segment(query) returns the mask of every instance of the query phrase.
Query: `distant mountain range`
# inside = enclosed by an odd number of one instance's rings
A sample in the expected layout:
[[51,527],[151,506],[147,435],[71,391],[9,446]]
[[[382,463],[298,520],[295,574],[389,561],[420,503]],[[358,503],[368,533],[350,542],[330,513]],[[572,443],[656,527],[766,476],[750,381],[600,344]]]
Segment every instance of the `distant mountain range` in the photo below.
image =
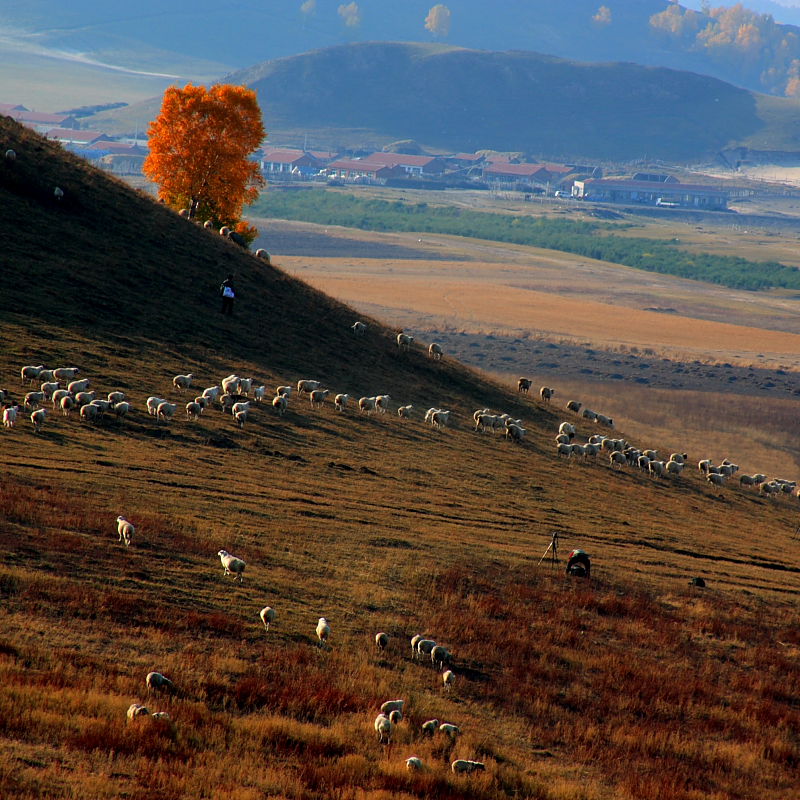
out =
[[[745,143],[765,149],[800,150],[795,124],[800,106],[797,100],[762,96],[712,78],[688,72],[622,63],[593,64],[569,61],[535,53],[478,51],[433,44],[372,43],[334,47],[263,63],[227,76],[226,80],[251,86],[257,91],[271,140],[338,149],[363,146],[380,146],[397,139],[414,139],[427,148],[447,151],[496,149],[552,158],[622,161],[657,159],[675,162],[707,160],[727,146]],[[123,128],[156,116],[160,103],[156,101],[96,116],[91,125],[108,128],[113,120]]]

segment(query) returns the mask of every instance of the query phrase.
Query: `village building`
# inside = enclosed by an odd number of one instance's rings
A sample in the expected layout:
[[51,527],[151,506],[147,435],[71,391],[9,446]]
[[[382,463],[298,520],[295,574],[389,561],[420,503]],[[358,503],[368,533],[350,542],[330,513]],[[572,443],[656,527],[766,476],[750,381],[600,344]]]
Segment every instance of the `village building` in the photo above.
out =
[[319,158],[307,151],[289,148],[266,148],[260,158],[260,170],[267,175],[275,177],[308,177],[318,174],[320,170],[325,164],[325,160]]
[[648,181],[623,178],[577,180],[573,182],[572,196],[577,198],[605,202],[647,204],[668,207],[686,207],[710,209],[726,209],[729,195],[726,190],[712,186],[680,183],[676,180],[664,181]]
[[400,166],[385,166],[360,159],[340,159],[332,162],[324,169],[324,173],[331,178],[336,178],[347,181],[368,183],[383,184],[391,178],[405,177],[407,173]]
[[375,152],[359,160],[371,164],[391,168],[400,167],[405,174],[414,177],[437,177],[442,175],[445,169],[445,163],[442,158],[434,156],[411,155],[396,153]]

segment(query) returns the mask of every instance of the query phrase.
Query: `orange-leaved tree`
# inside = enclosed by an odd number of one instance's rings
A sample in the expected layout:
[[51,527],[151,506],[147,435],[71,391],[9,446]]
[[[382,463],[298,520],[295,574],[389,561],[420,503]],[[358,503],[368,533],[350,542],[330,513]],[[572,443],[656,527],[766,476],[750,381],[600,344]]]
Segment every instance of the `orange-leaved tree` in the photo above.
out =
[[210,89],[189,84],[183,88],[169,87],[164,94],[160,114],[151,124],[148,131],[150,152],[142,167],[145,175],[158,185],[158,198],[175,209],[188,209],[190,217],[233,226],[240,220],[243,205],[256,199],[259,187],[264,184],[258,164],[249,157],[260,146],[266,135],[255,92],[247,87],[224,84],[213,85]]

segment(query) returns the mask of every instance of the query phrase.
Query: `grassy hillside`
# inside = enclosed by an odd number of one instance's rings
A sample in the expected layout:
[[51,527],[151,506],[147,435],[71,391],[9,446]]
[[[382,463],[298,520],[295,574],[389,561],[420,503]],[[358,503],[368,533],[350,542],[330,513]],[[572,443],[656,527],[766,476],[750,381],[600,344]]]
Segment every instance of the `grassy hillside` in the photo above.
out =
[[[101,391],[124,389],[136,407],[130,418],[90,424],[52,414],[38,435],[25,419],[2,435],[0,610],[0,796],[20,798],[386,798],[609,798],[785,797],[796,783],[799,719],[796,508],[785,498],[770,501],[732,487],[710,489],[693,471],[672,482],[555,457],[552,438],[565,413],[482,379],[453,360],[431,363],[419,346],[399,353],[392,332],[373,319],[364,338],[352,336],[353,312],[88,167],[4,119],[2,138],[19,153],[15,164],[0,163],[3,292],[0,296],[0,383],[18,396],[21,364],[77,365]],[[356,396],[390,393],[393,405],[414,403],[415,419],[316,409],[293,397],[285,419],[256,407],[242,430],[215,408],[196,422],[157,423],[142,410],[150,393],[185,401],[170,385],[173,374],[192,371],[203,387],[236,370],[271,386],[311,377]],[[456,684],[448,694],[432,666],[410,660],[408,639],[424,632],[453,649]],[[529,433],[521,446],[470,430],[472,410],[485,405],[523,418]],[[378,745],[372,723],[381,701],[405,697],[408,711],[390,746]],[[581,546],[594,557],[591,580],[563,578],[564,551]],[[242,293],[234,317],[219,314],[216,286],[232,270]],[[147,698],[143,678],[152,669],[168,674],[181,690],[174,696]],[[223,547],[248,562],[242,586],[224,578],[216,552]],[[433,717],[461,726],[457,742],[421,736],[420,722]],[[170,712],[172,722],[124,721],[132,701]],[[436,432],[420,420],[429,405],[453,409],[453,428]],[[454,757],[485,761],[483,774],[457,777],[447,767]],[[130,549],[118,544],[114,521],[122,513],[138,526]],[[561,533],[561,563],[536,566],[555,529]],[[329,648],[318,646],[313,627],[323,614],[333,627]],[[265,604],[278,610],[268,634],[257,616]],[[424,773],[407,773],[403,761],[414,754],[426,761]],[[386,652],[376,652],[372,637],[381,629],[393,636]],[[709,582],[705,591],[686,585],[697,574]]]

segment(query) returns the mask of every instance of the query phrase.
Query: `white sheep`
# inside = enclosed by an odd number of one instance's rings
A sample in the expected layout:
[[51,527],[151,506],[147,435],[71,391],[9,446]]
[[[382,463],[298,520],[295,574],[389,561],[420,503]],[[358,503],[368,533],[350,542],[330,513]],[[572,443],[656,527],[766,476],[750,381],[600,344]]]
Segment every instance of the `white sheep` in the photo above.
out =
[[361,397],[358,402],[359,411],[363,413],[370,413],[375,410],[376,406],[376,397]]
[[175,686],[173,682],[160,672],[149,672],[146,677],[146,685],[148,693],[161,691],[172,692],[175,690]]
[[330,392],[328,389],[315,389],[309,393],[310,404],[312,408],[323,405]]
[[575,413],[579,413],[582,406],[582,402],[571,400],[566,405],[567,410],[573,411]]
[[203,406],[199,402],[195,401],[191,401],[186,404],[185,409],[188,420],[197,420],[203,411]]
[[275,618],[276,614],[275,610],[271,606],[266,606],[258,613],[267,632]]
[[421,639],[425,638],[423,635],[417,634],[410,639],[412,659],[416,659],[416,647],[418,643]]
[[157,408],[157,419],[166,421],[172,418],[177,408],[177,404],[172,404],[166,401],[162,401]]
[[271,265],[271,257],[269,253],[266,249],[262,248],[258,248],[255,252],[255,256],[260,259],[266,261],[268,265]]
[[461,729],[457,726],[453,724],[448,723],[444,723],[439,726],[439,732],[446,736],[452,740],[454,740],[457,736],[461,735]]
[[706,480],[710,483],[716,486],[723,486],[726,479],[724,475],[717,473],[710,473],[706,475]]
[[666,463],[665,468],[666,472],[671,474],[680,475],[685,465],[686,464],[682,461],[670,460]]
[[76,401],[71,395],[67,395],[62,397],[60,401],[60,405],[62,412],[62,416],[68,416],[71,410],[76,407]]
[[66,389],[57,389],[52,393],[51,398],[53,410],[59,407],[61,399],[66,396],[69,396],[69,391]]
[[609,417],[599,413],[595,417],[595,422],[604,425],[608,427],[614,427],[613,419]]
[[350,398],[349,394],[340,393],[335,396],[334,400],[335,410],[339,412],[343,412],[346,407],[348,402]]
[[406,769],[410,772],[419,772],[424,770],[424,763],[418,756],[412,756],[406,759]]
[[262,403],[266,395],[267,390],[265,384],[260,386],[255,386],[252,388],[253,398],[254,402]]
[[104,413],[110,411],[112,405],[109,401],[101,399],[92,399],[89,404],[94,406],[98,409],[98,413]]
[[320,388],[321,382],[316,380],[302,379],[297,382],[297,393],[309,393],[315,390]]
[[385,650],[388,644],[389,640],[389,635],[384,632],[380,632],[375,635],[375,641],[376,647],[380,650]]
[[23,402],[23,407],[27,410],[32,410],[41,404],[45,398],[44,392],[39,391],[37,392],[28,392],[25,396]]
[[117,516],[117,526],[119,541],[124,543],[126,547],[130,545],[132,539],[135,532],[135,526],[123,516]]
[[17,157],[15,150],[9,148],[5,152],[5,160],[10,163],[15,162]]
[[252,378],[240,378],[239,385],[239,393],[248,396],[252,390],[253,380]]
[[587,408],[582,410],[582,417],[588,420],[593,421],[597,421],[598,413]]
[[60,389],[60,383],[56,381],[52,382],[45,382],[41,384],[40,389],[41,393],[44,395],[44,399],[51,399],[54,392]]
[[193,374],[189,373],[189,374],[178,375],[174,376],[172,382],[174,387],[181,391],[185,390],[191,386],[194,378]]
[[486,768],[484,763],[480,762],[462,759],[458,759],[452,762],[451,767],[452,772],[456,774],[469,774],[476,771],[484,771]]
[[149,396],[146,401],[146,407],[150,415],[156,416],[158,407],[162,402],[165,402],[165,399],[157,396]]
[[627,466],[628,460],[625,454],[621,452],[617,451],[612,451],[610,454],[609,459],[611,467],[613,468],[617,465],[623,466]]
[[570,441],[574,437],[576,433],[576,429],[574,425],[568,422],[562,422],[559,426],[558,430],[559,434],[564,434],[570,437]]
[[380,712],[388,716],[392,711],[398,711],[402,714],[405,702],[404,698],[395,700],[385,701],[380,707]]
[[428,355],[430,359],[437,360],[441,360],[443,356],[443,349],[440,343],[433,342],[429,346],[428,351]]
[[88,390],[90,383],[89,379],[81,379],[79,380],[74,380],[69,383],[67,387],[71,394],[75,395],[80,392],[84,392]]
[[233,575],[234,579],[238,579],[241,584],[243,581],[243,575],[246,566],[245,561],[230,554],[223,549],[218,552],[224,571],[224,576]]
[[394,711],[388,716],[380,714],[375,718],[374,725],[375,730],[378,734],[379,743],[384,743],[384,737],[387,744],[391,742],[391,739],[395,726],[399,720],[397,717],[398,712]]
[[521,444],[527,429],[515,424],[511,424],[506,427],[505,435],[507,439]]
[[250,401],[241,401],[233,403],[230,407],[230,412],[234,417],[241,412],[249,413],[250,409]]
[[410,418],[413,405],[409,404],[408,405],[400,406],[397,411],[398,417],[402,419]]
[[272,400],[272,405],[279,415],[283,415],[287,409],[288,403],[286,395],[278,394]]
[[238,375],[232,374],[221,380],[220,384],[223,392],[233,394],[238,393],[241,379]]
[[420,658],[423,656],[429,656],[432,650],[437,644],[434,640],[430,639],[420,638],[416,644],[416,657]]
[[141,716],[149,716],[150,714],[149,709],[143,705],[137,703],[133,703],[128,707],[126,716],[128,721],[132,721]]
[[44,424],[47,413],[47,409],[41,408],[31,412],[30,418],[35,434],[39,432]]
[[120,402],[125,401],[126,397],[124,392],[120,391],[113,391],[108,393],[107,400],[113,405]]
[[8,406],[3,409],[3,426],[10,429],[14,427],[17,417],[17,406]]
[[555,395],[556,391],[555,389],[547,386],[542,386],[540,389],[540,398],[545,402],[550,402],[551,398]]
[[401,332],[397,334],[396,341],[399,348],[408,350],[413,342],[415,337]]
[[222,389],[221,385],[217,385],[205,388],[203,391],[201,396],[207,398],[208,401],[211,402],[215,401],[220,395],[222,393]]
[[220,236],[225,237],[229,237],[231,232],[231,228],[227,226],[222,226],[219,230],[219,232]]
[[233,414],[234,420],[239,428],[243,428],[247,420],[248,416],[248,410],[239,410]]
[[287,385],[282,386],[278,386],[276,390],[276,395],[281,395],[286,397],[290,397],[294,389],[294,387]]
[[211,230],[215,227],[214,224],[213,220],[209,219],[207,219],[203,224],[203,228],[207,230]]
[[325,617],[320,617],[316,627],[316,634],[321,645],[327,644],[331,631],[330,625]]
[[86,391],[81,391],[74,395],[75,402],[77,407],[81,407],[88,404],[92,403],[96,398],[96,394],[94,391],[90,392]]
[[431,422],[432,426],[440,430],[448,426],[449,424],[450,410],[446,411],[442,409],[435,411],[431,418]]
[[381,413],[385,413],[389,403],[390,397],[387,393],[384,395],[379,395],[375,397],[375,407],[377,411]]
[[45,369],[44,365],[39,365],[37,366],[23,366],[20,371],[21,383],[23,383],[27,380],[31,385],[38,379],[41,372]]
[[112,409],[117,418],[121,418],[127,416],[131,409],[131,404],[126,401],[121,401],[113,405]]
[[559,456],[563,456],[567,458],[571,457],[573,452],[571,444],[567,443],[557,443],[557,453]]
[[443,669],[444,665],[450,663],[452,659],[452,655],[448,649],[442,645],[437,645],[430,651],[431,660],[434,666],[438,670]]
[[54,379],[60,381],[70,381],[75,380],[80,371],[78,367],[61,367],[53,370]]
[[351,327],[355,335],[359,336],[363,336],[366,332],[367,328],[366,324],[360,321],[356,321]]
[[422,735],[427,736],[433,737],[440,724],[439,720],[434,718],[422,723],[421,727]]

